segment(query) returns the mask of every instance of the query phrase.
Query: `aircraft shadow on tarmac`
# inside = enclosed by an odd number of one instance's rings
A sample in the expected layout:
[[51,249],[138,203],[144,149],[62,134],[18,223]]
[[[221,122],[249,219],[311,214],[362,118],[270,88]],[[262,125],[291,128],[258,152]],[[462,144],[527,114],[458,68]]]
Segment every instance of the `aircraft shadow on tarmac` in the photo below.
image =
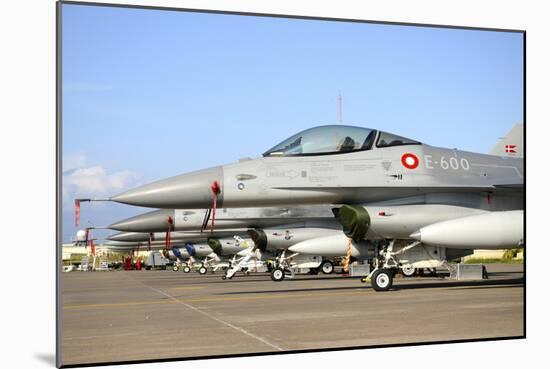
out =
[[[460,281],[438,282],[418,282],[398,284],[393,286],[392,290],[394,291],[414,289],[443,288],[466,287],[461,289],[471,289],[515,287],[523,287],[524,283],[524,277],[519,278],[507,279],[498,279],[478,281]],[[219,293],[216,295],[235,295],[258,294],[267,293],[271,294],[299,292],[312,292],[330,291],[355,290],[365,288],[363,284],[358,286],[342,287],[314,288],[291,289],[277,290],[267,290]]]
[[[398,291],[399,290],[417,289],[426,288],[443,288],[464,287],[468,287],[467,289],[495,288],[502,287],[522,287],[524,284],[524,277],[519,278],[505,279],[491,279],[479,281],[452,281],[436,283],[421,283],[398,284],[393,286],[392,290]],[[462,290],[466,288],[459,288]]]

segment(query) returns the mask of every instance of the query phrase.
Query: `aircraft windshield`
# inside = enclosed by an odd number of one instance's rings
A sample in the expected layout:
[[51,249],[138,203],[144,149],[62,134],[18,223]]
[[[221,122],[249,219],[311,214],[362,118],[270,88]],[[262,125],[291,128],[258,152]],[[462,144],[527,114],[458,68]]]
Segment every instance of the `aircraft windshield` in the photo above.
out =
[[367,128],[339,125],[328,125],[311,128],[303,131],[283,141],[263,154],[263,156],[294,156],[342,153],[363,150],[368,150],[372,147],[377,131]]
[[380,134],[376,144],[376,146],[380,148],[387,147],[405,145],[412,145],[416,144],[417,145],[421,143],[416,141],[400,136],[385,132],[380,132]]

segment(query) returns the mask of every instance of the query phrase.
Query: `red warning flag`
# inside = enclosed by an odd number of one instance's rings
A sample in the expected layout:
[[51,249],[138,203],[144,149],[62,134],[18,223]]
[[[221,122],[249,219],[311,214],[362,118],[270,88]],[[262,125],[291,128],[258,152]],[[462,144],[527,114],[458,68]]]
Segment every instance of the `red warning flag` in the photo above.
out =
[[80,208],[80,201],[79,199],[75,199],[75,226],[77,227],[79,226]]
[[165,248],[168,249],[170,248],[171,238],[170,240],[171,227],[173,223],[173,220],[171,216],[169,216],[167,222],[168,223],[167,228],[165,240]]
[[218,181],[214,181],[211,185],[211,190],[213,194],[213,201],[212,214],[211,233],[213,233],[215,224],[215,217],[217,205],[218,195],[220,194],[221,190],[221,189],[220,185]]

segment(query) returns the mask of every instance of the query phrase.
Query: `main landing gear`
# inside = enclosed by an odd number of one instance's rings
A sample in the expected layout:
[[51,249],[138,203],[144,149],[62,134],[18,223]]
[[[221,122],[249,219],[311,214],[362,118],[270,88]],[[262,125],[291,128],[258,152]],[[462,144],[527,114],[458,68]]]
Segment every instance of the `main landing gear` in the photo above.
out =
[[276,282],[281,281],[285,278],[285,273],[284,269],[280,267],[275,267],[271,272],[271,279]]
[[290,266],[289,260],[299,253],[295,253],[287,257],[286,254],[286,250],[283,250],[280,255],[275,258],[270,274],[272,280],[277,282],[281,281],[285,279],[285,277],[290,278],[294,278],[294,272]]
[[391,240],[388,245],[380,245],[376,246],[376,255],[378,256],[373,259],[373,264],[374,268],[369,275],[368,275],[361,280],[363,283],[370,282],[372,287],[376,291],[387,291],[391,289],[393,284],[393,279],[397,271],[401,269],[402,274],[408,273],[414,275],[417,271],[413,268],[407,268],[407,266],[400,266],[394,256],[402,253],[420,244],[420,241],[416,241],[404,247],[395,253],[393,250],[395,240]]

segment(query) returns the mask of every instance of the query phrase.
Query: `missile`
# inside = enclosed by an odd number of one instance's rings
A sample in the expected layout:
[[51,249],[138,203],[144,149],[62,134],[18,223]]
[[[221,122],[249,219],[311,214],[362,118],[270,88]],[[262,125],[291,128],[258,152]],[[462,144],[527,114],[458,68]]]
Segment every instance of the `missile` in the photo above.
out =
[[435,223],[422,228],[418,231],[410,235],[411,238],[418,240],[425,244],[442,246],[449,248],[476,249],[497,249],[517,247],[523,245],[524,234],[523,223],[523,210],[514,210],[512,211],[499,211],[469,216]]
[[[347,256],[349,238],[344,233],[340,232],[338,234],[322,237],[313,238],[299,242],[288,248],[289,251],[308,255],[318,255],[330,257],[333,256]],[[366,258],[368,253],[374,251],[366,242],[362,241],[359,242],[351,241],[351,256],[358,258],[362,257]]]

